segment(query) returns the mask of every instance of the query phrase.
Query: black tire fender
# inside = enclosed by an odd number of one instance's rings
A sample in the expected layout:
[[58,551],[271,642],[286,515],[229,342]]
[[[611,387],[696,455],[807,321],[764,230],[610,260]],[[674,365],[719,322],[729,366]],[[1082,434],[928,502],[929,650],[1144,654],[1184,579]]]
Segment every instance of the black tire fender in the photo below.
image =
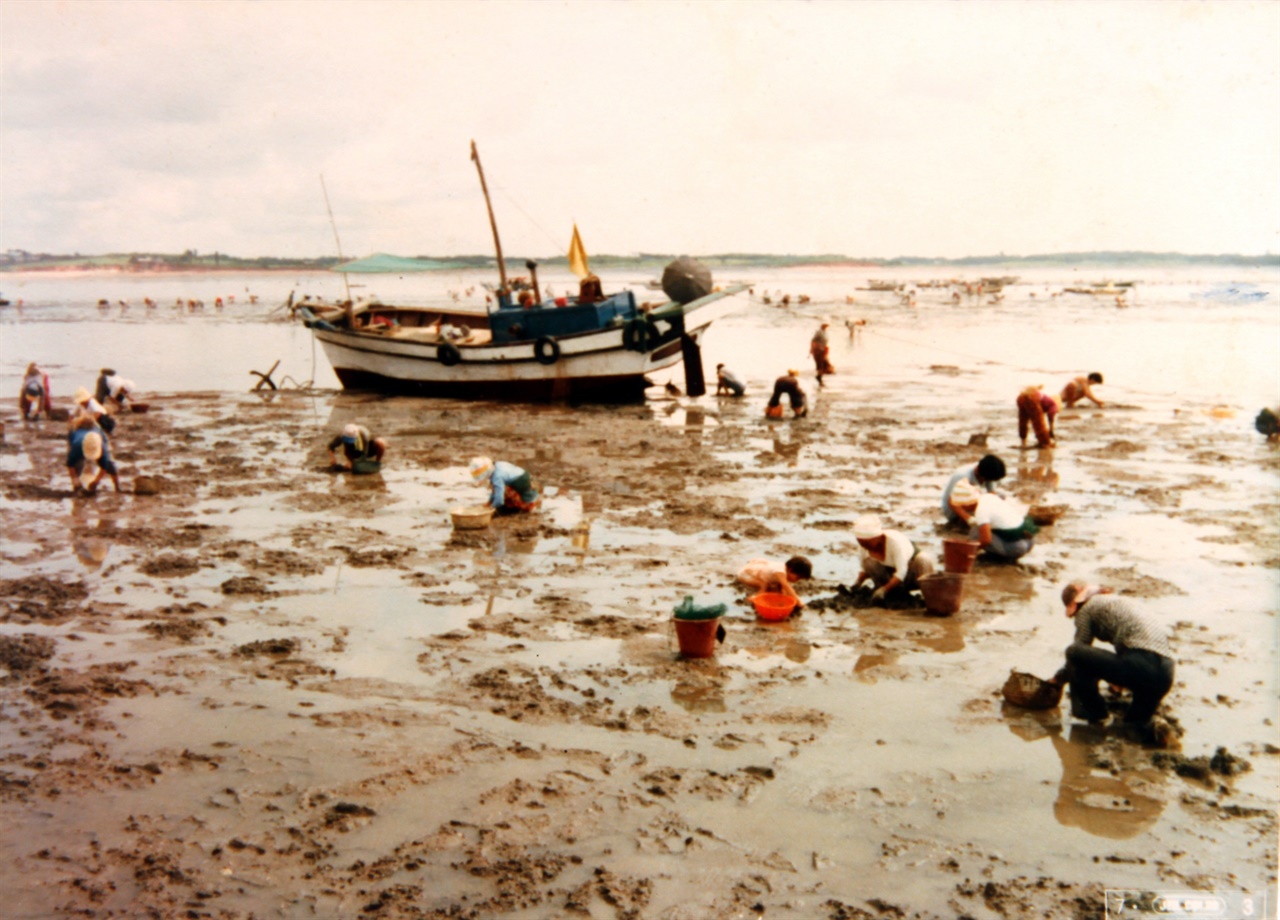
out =
[[535,341],[534,348],[535,356],[538,362],[544,365],[553,365],[560,359],[560,347],[555,340],[547,336],[542,336]]
[[437,352],[437,358],[442,365],[450,367],[454,366],[461,362],[461,354],[457,347],[448,342],[443,342],[438,345]]
[[623,328],[623,344],[625,349],[640,352],[644,352],[650,349],[657,340],[659,335],[656,325],[649,318],[636,318],[627,322]]

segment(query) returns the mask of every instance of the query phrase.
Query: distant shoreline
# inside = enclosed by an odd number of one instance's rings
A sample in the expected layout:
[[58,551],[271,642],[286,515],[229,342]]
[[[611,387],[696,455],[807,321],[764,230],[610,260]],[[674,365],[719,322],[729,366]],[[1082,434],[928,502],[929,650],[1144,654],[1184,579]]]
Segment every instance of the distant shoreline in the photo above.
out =
[[[1183,266],[1215,266],[1249,268],[1280,268],[1280,255],[1200,254],[1101,251],[1023,256],[996,255],[955,258],[918,258],[864,259],[825,253],[811,256],[741,253],[694,256],[712,268],[798,268],[891,269],[939,268],[960,270],[994,267],[1021,268],[1089,268]],[[330,273],[344,262],[335,258],[289,260],[270,258],[250,259],[219,256],[202,257],[123,254],[100,256],[64,256],[26,253],[15,259],[11,249],[9,258],[0,260],[0,275],[25,273],[42,274],[90,274],[152,276],[224,273],[273,275],[303,272]],[[592,255],[594,268],[607,271],[627,270],[642,271],[659,269],[677,256],[645,253],[634,256]],[[496,259],[481,256],[419,257],[415,259],[438,263],[424,272],[496,271]],[[559,256],[534,260],[543,268],[567,268],[567,258]],[[506,258],[509,270],[518,271],[524,265],[524,257]]]

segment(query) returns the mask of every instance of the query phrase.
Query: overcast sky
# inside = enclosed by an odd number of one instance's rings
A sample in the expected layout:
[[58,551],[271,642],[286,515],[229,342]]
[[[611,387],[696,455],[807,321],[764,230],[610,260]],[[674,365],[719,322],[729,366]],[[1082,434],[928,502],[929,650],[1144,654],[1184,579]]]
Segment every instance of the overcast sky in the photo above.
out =
[[239,2],[0,1],[3,82],[0,115],[0,249],[64,252],[215,250],[235,255],[324,256],[337,252],[319,177],[324,177],[345,256],[491,253],[492,239],[469,143],[478,144],[507,255],[562,254],[576,220],[589,253],[834,253],[866,257],[1026,254],[1107,249],[1255,254],[1280,251],[1280,2],[1026,2],[500,2]]

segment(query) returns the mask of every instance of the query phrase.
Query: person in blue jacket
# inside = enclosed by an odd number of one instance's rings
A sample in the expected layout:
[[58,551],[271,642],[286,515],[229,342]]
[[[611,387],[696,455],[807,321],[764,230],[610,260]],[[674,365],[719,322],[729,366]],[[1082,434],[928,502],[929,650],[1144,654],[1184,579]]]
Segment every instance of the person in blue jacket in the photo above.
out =
[[519,466],[503,461],[495,461],[488,457],[474,457],[469,464],[469,472],[476,485],[485,486],[492,490],[489,502],[499,513],[524,512],[535,510],[540,506],[540,495],[534,485],[530,474]]
[[83,490],[93,494],[104,475],[110,475],[116,491],[121,491],[117,468],[110,455],[107,437],[90,417],[82,417],[68,436],[68,450],[66,465],[74,490],[78,494]]

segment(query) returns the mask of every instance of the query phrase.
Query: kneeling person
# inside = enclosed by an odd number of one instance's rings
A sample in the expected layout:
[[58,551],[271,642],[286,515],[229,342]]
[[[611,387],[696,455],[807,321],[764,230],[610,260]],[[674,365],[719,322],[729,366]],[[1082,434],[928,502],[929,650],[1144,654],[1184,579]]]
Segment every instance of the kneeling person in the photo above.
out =
[[910,540],[899,531],[885,529],[879,517],[867,514],[854,523],[854,535],[862,550],[861,568],[853,587],[856,588],[869,578],[874,583],[873,600],[883,601],[893,596],[901,598],[911,591],[918,589],[920,579],[935,572],[935,560],[931,554],[918,550]]

